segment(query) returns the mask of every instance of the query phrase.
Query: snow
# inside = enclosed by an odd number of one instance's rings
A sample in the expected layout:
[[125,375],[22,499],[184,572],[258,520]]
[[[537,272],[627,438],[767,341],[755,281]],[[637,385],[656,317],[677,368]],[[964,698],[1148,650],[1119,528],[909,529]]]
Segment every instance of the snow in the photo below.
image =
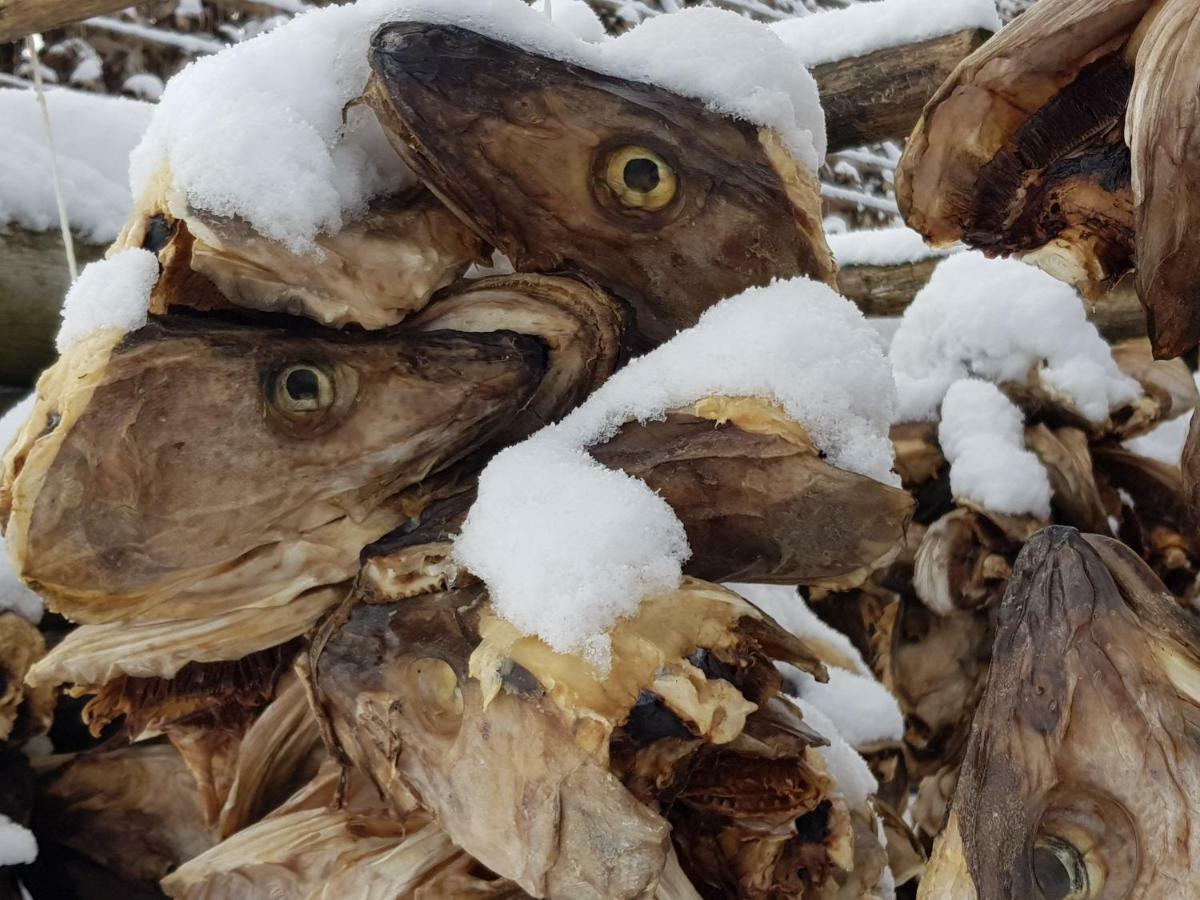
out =
[[594,9],[583,0],[536,0],[531,5],[533,9],[546,16],[546,3],[550,2],[550,15],[555,25],[587,43],[600,43],[610,38],[602,21]]
[[130,171],[135,193],[139,195],[167,162],[173,182],[194,208],[225,216],[239,216],[264,235],[297,252],[312,251],[317,233],[335,231],[363,211],[371,198],[400,188],[412,180],[367,109],[345,105],[360,95],[369,75],[367,47],[372,34],[381,23],[404,20],[456,24],[559,59],[630,80],[652,83],[702,101],[716,111],[777,129],[798,158],[815,171],[825,152],[824,120],[814,80],[767,26],[723,10],[700,7],[654,18],[614,39],[591,43],[579,37],[583,15],[565,0],[560,25],[520,0],[361,0],[357,4],[308,10],[279,28],[191,64],[169,82],[145,138],[132,155]]
[[866,55],[880,49],[905,45],[975,28],[997,32],[1001,25],[994,0],[880,0],[857,3],[846,8],[776,22],[771,27],[798,55],[807,67]]
[[782,627],[803,640],[811,640],[831,647],[852,664],[854,671],[863,675],[869,675],[870,671],[858,650],[845,635],[828,625],[814,614],[795,586],[788,586],[742,583],[731,583],[724,586],[752,603],[756,607],[770,616]]
[[[127,176],[129,153],[148,125],[153,107],[139,101],[58,89],[46,93],[71,229],[86,242],[105,245],[117,236],[132,205]],[[4,124],[4,140],[0,144],[0,229],[11,226],[37,231],[58,229],[58,216],[52,183],[50,155],[46,143],[40,109],[34,91],[0,88],[0,119]]]
[[798,279],[751,290],[715,305],[694,326],[618,372],[568,417],[497,455],[480,476],[478,496],[455,543],[454,558],[487,584],[495,610],[524,633],[535,634],[559,652],[583,652],[602,666],[608,642],[604,630],[635,611],[643,598],[678,586],[682,563],[690,556],[684,529],[669,506],[640,481],[599,465],[584,451],[611,436],[624,422],[652,420],[711,396],[754,396],[775,401],[806,430],[831,463],[895,484],[888,431],[895,400],[888,364],[873,330],[855,307],[826,286]]
[[[4,539],[0,535],[0,612],[12,611],[36,625],[43,615],[43,606],[40,597],[26,586],[17,576],[5,547]],[[36,397],[31,394],[11,408],[0,418],[0,460],[4,456],[33,410]]]
[[36,839],[30,830],[12,820],[6,815],[0,814],[0,867],[32,863],[36,859],[38,851]]
[[641,481],[596,463],[587,453],[550,440],[536,438],[501,452],[486,468],[479,480],[479,493],[455,545],[454,557],[487,583],[495,610],[524,633],[537,635],[552,648],[563,653],[583,652],[598,668],[607,669],[609,643],[602,633],[619,619],[635,613],[643,597],[672,590],[680,583],[681,567],[690,554],[684,529],[669,505]]
[[[809,674],[789,664],[778,664],[795,695],[816,707],[832,722],[836,730],[853,748],[860,749],[881,742],[896,742],[902,740],[904,728],[903,716],[893,695],[878,682],[854,645],[845,635],[825,623],[814,614],[794,586],[739,584],[725,585],[771,616],[777,623],[807,643],[827,665],[829,681],[822,684]],[[841,659],[834,663],[823,648],[833,648]]]
[[1047,473],[1036,455],[1025,448],[1023,415],[1020,410],[993,384],[975,379],[964,379],[954,383],[947,392],[942,405],[938,439],[943,453],[950,464],[950,487],[955,499],[969,500],[989,511],[1013,515],[1030,514],[1044,519],[1049,517],[1052,492]]
[[58,352],[64,353],[77,342],[102,329],[114,328],[127,332],[145,325],[150,294],[159,276],[158,260],[155,255],[143,249],[132,248],[86,266],[67,293],[62,310],[62,323],[56,341]]
[[163,81],[156,75],[149,73],[138,73],[127,77],[122,86],[122,90],[135,95],[145,100],[155,101],[160,98],[165,88]]
[[892,472],[893,450],[887,433],[896,408],[896,395],[889,364],[876,333],[857,307],[824,284],[798,278],[748,290],[709,309],[694,326],[622,369],[557,426],[575,446],[586,447],[609,438],[627,420],[647,421],[708,396],[754,396],[777,402],[791,419],[803,425],[831,464],[896,486],[900,482]]
[[100,80],[103,74],[101,61],[96,55],[82,59],[69,75],[69,81],[73,84],[95,82]]
[[865,761],[853,748],[838,730],[832,719],[813,703],[803,698],[791,698],[800,710],[805,721],[830,742],[828,747],[815,748],[823,759],[829,772],[851,808],[860,808],[866,804],[870,796],[878,791],[878,783]]
[[1012,259],[989,260],[976,251],[955,254],[939,264],[930,280],[906,310],[889,349],[900,402],[900,421],[932,421],[950,384],[969,376],[1024,383],[1033,370],[1047,391],[1070,402],[1081,415],[1094,422],[1105,422],[1111,407],[1141,395],[1137,382],[1120,372],[1106,343],[1086,316],[1082,302],[1072,288],[1036,268]]
[[[1192,411],[1165,422],[1146,434],[1125,441],[1125,446],[1137,454],[1174,466],[1180,466],[1184,447],[1193,416]],[[1200,389],[1200,372],[1195,372],[1192,376]]]
[[907,227],[888,228],[847,231],[827,235],[827,241],[839,266],[890,266],[916,262],[931,258],[948,255],[952,250],[930,248],[919,233]]

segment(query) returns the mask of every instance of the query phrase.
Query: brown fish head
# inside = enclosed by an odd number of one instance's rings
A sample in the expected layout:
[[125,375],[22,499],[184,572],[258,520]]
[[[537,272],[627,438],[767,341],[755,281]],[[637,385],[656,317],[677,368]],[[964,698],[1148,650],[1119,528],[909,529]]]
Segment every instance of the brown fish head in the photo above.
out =
[[818,188],[814,176],[793,160],[776,135],[710,111],[702,104],[653,86],[615,78],[543,56],[455,26],[401,22],[384,26],[374,37],[370,54],[373,76],[365,94],[397,150],[433,192],[511,259],[519,271],[580,270],[636,307],[642,336],[655,343],[692,324],[707,307],[750,286],[800,274],[828,282],[835,270],[820,227]]
[[505,332],[334,332],[321,329],[165,316],[122,338],[99,334],[76,345],[42,378],[33,415],[6,458],[0,505],[8,543],[22,577],[37,584],[52,606],[83,622],[125,620],[173,598],[167,618],[206,617],[249,606],[277,606],[311,588],[345,581],[355,572],[360,548],[410,517],[401,493],[501,436],[538,386],[546,363],[545,347],[534,337]]
[[1053,526],[1031,539],[1021,555],[1000,614],[989,680],[975,719],[946,832],[940,837],[921,897],[964,897],[963,885],[971,882],[979,900],[1149,897],[1178,898],[1192,896],[1200,868],[1200,840],[1193,802],[1200,785],[1200,629],[1137,556],[1114,540]]

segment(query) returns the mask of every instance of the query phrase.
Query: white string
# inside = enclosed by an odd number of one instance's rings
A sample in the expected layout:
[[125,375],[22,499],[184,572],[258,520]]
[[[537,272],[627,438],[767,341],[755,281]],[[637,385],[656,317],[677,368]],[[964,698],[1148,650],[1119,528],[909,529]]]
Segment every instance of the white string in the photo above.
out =
[[73,283],[78,276],[76,258],[62,188],[51,122],[45,96],[39,54],[34,35],[26,36],[26,44],[32,64],[36,97],[41,109],[45,135],[50,154],[53,186],[57,205],[60,228],[64,244],[68,269]]
[[547,18],[548,19],[552,20],[552,0],[544,0],[544,11]]

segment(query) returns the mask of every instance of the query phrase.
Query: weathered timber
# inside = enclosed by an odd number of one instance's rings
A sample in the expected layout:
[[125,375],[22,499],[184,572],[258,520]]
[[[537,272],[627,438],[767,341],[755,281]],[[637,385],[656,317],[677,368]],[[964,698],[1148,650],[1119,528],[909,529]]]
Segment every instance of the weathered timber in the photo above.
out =
[[[935,256],[923,260],[888,266],[845,266],[838,272],[838,290],[856,304],[868,317],[899,317],[927,281],[940,259]],[[1113,342],[1133,337],[1144,337],[1147,333],[1143,310],[1130,280],[1126,279],[1095,301],[1083,301],[1089,317],[1108,341]]]
[[824,64],[812,69],[825,111],[830,151],[892,139],[906,138],[920,116],[925,104],[960,61],[984,43],[991,36],[987,30],[971,29],[917,43],[882,49],[867,55]]
[[130,5],[126,0],[0,0],[0,43],[18,40],[28,35],[43,32],[94,16],[114,12]]
[[[54,359],[54,336],[58,329],[59,311],[69,280],[61,238],[57,232],[31,232],[14,229],[0,233],[0,383],[21,386],[32,384],[36,374]],[[77,243],[76,252],[80,266],[101,257],[104,251],[103,247]]]

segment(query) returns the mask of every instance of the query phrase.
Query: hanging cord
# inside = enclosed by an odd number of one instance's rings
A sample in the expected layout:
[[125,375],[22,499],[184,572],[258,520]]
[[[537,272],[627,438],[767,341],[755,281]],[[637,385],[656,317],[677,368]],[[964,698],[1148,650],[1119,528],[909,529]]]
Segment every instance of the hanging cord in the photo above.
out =
[[62,188],[51,122],[45,97],[39,53],[33,34],[25,39],[32,64],[36,96],[41,110],[46,140],[50,154],[53,187],[55,195],[61,232],[71,281],[76,281],[78,274],[73,239],[70,230]]

